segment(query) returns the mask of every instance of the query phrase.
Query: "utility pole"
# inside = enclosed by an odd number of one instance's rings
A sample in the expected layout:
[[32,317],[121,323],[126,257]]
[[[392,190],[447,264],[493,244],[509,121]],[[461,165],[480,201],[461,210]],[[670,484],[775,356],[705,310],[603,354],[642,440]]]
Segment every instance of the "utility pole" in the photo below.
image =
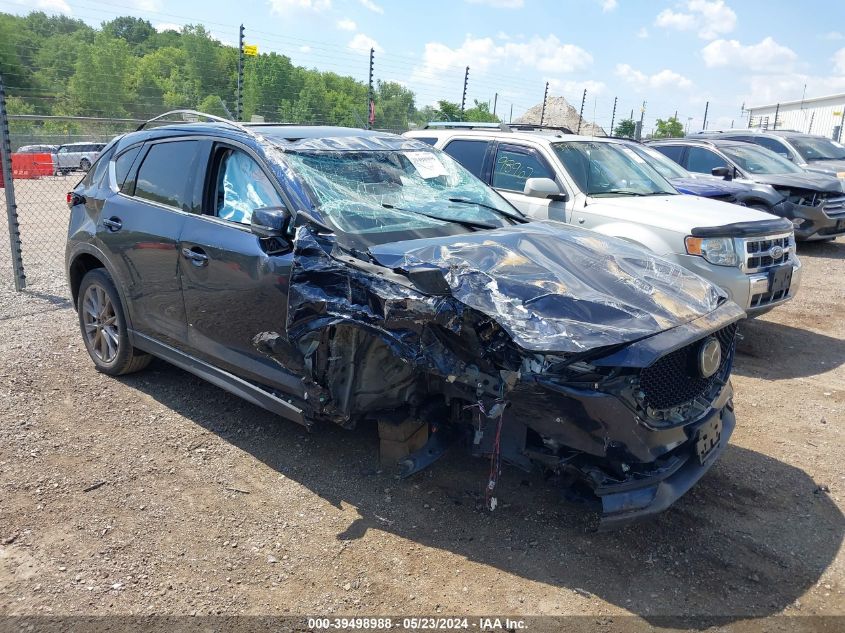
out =
[[493,108],[492,113],[495,117],[496,115],[497,103],[498,93],[494,93]]
[[236,108],[236,120],[241,121],[243,112],[242,99],[244,72],[244,27],[242,23],[239,28],[239,51],[238,56],[237,79]]
[[773,125],[772,129],[775,130],[777,127],[777,123],[779,111],[779,103],[777,103],[775,112]]
[[461,104],[461,118],[463,121],[463,117],[465,109],[466,97],[468,82],[469,71],[470,69],[468,65],[465,70],[465,76],[463,86],[463,92]]
[[811,117],[807,133],[810,134],[812,133],[812,128],[814,120],[815,110],[811,113]]
[[372,129],[375,119],[374,89],[373,88],[374,62],[374,49],[372,46],[370,50],[369,63],[368,97],[367,106],[368,117],[367,120],[367,129]]
[[837,140],[841,143],[845,138],[845,130],[842,128],[845,128],[845,104],[844,102],[841,108],[842,112],[840,116],[840,122],[838,139]]
[[618,97],[615,97],[614,100],[613,108],[612,117],[609,134],[611,136],[613,136],[614,132],[615,115],[617,106],[617,103]]
[[636,136],[637,140],[641,140],[642,136],[642,130],[644,118],[644,114],[646,106],[646,101],[643,102],[641,109],[641,115],[640,119],[639,124],[636,131]]
[[544,96],[542,106],[540,122],[540,126],[542,127],[544,122],[544,118],[548,94],[549,82],[546,82],[545,87]]
[[706,130],[707,128],[707,119],[709,107],[709,101],[707,101],[705,107],[704,117],[703,122],[702,130]]
[[581,106],[580,110],[578,123],[577,130],[576,134],[580,134],[581,127],[583,118],[583,113],[585,102],[587,92],[586,87],[583,92]]
[[512,121],[513,109],[513,104],[511,104],[510,108],[509,123],[513,122]]

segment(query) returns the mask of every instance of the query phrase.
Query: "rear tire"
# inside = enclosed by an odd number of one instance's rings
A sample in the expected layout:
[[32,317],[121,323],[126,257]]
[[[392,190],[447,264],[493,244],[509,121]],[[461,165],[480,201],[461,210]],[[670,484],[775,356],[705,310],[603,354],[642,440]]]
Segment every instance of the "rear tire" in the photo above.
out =
[[97,370],[103,373],[114,376],[128,374],[144,369],[153,360],[151,356],[137,350],[130,344],[124,311],[117,290],[109,273],[104,268],[97,268],[88,272],[82,279],[78,294],[77,306],[80,328],[86,348]]

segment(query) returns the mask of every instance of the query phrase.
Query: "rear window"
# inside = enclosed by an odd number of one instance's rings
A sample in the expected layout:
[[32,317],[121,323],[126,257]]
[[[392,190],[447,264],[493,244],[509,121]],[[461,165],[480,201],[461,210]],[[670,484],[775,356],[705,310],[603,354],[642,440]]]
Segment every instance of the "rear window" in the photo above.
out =
[[88,171],[86,175],[79,184],[86,189],[99,188],[102,186],[108,170],[109,162],[114,152],[116,146],[109,149],[110,150],[99,157]]
[[484,158],[486,152],[489,145],[489,141],[475,140],[455,140],[450,142],[444,147],[444,151],[458,161],[461,165],[475,176],[480,178],[482,174]]
[[150,148],[139,169],[136,181],[134,196],[187,211],[192,207],[188,193],[196,156],[198,151],[198,143],[194,141],[179,141],[155,144]]

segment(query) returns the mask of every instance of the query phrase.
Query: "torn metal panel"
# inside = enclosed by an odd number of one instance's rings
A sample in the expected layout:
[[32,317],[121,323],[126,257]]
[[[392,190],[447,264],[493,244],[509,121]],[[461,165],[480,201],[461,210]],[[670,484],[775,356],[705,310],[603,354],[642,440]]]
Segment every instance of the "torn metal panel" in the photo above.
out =
[[715,309],[725,298],[721,291],[705,280],[677,266],[654,257],[621,241],[584,230],[562,230],[554,224],[534,222],[516,227],[461,235],[393,243],[371,247],[370,252],[386,267],[407,272],[425,266],[439,266],[456,299],[493,319],[502,326],[521,348],[532,351],[572,353],[634,341],[683,324]]

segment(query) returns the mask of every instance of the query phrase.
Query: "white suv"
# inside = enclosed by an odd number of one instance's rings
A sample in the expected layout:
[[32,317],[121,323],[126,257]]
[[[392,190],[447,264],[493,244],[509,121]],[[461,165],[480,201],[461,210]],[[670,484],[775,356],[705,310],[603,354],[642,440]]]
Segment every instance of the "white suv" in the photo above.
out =
[[587,137],[545,130],[522,131],[512,126],[447,123],[404,134],[444,150],[484,182],[491,185],[527,216],[540,220],[548,219],[569,223],[628,240],[681,265],[722,287],[751,316],[756,316],[794,297],[800,284],[801,265],[797,257],[791,222],[753,209],[678,193],[627,141],[601,137]]
[[105,143],[74,143],[61,145],[56,152],[58,171],[63,174],[73,171],[78,169],[87,172],[105,146]]

